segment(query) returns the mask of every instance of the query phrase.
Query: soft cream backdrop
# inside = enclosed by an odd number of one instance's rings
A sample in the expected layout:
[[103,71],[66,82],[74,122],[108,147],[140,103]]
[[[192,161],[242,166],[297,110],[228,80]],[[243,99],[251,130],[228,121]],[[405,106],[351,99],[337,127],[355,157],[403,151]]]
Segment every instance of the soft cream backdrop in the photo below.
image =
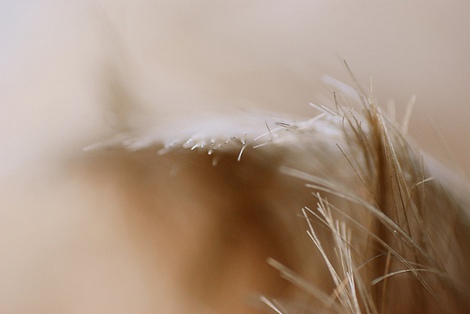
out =
[[[120,200],[119,187],[124,191],[130,186],[113,187],[126,173],[120,173],[119,165],[95,169],[91,172],[60,172],[63,162],[83,155],[81,148],[114,133],[111,110],[128,111],[131,125],[144,128],[154,124],[164,128],[176,120],[214,111],[231,113],[238,108],[252,109],[259,108],[307,117],[317,113],[307,103],[331,102],[332,96],[320,82],[325,74],[352,84],[341,60],[346,59],[358,79],[366,88],[371,72],[377,97],[382,104],[394,98],[399,119],[403,117],[406,103],[415,94],[417,99],[410,125],[410,132],[420,145],[458,171],[457,163],[470,174],[470,18],[470,2],[308,1],[160,1],[151,2],[16,1],[0,1],[0,225],[0,309],[6,312],[43,310],[47,312],[136,311],[151,311],[157,303],[161,312],[196,310],[194,305],[182,303],[178,296],[168,297],[165,293],[175,291],[171,274],[157,273],[158,283],[149,290],[145,270],[150,264],[127,236],[125,221],[115,211],[125,207]],[[155,258],[161,267],[169,270],[168,258]],[[446,143],[440,143],[433,124],[439,129]],[[453,153],[446,152],[446,144]]]

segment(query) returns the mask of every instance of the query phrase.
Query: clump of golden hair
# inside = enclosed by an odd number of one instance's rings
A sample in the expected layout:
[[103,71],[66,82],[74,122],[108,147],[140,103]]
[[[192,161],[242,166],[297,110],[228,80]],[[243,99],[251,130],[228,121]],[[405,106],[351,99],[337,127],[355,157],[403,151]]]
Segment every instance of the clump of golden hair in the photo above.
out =
[[[354,313],[462,313],[470,307],[470,263],[469,186],[466,180],[452,174],[438,163],[423,154],[407,137],[407,120],[400,125],[384,113],[371,92],[366,92],[358,86],[354,91],[349,90],[335,95],[335,109],[313,105],[323,113],[312,119],[300,122],[271,115],[251,114],[241,116],[213,117],[201,122],[184,123],[149,135],[121,135],[97,146],[119,145],[131,150],[158,150],[161,156],[182,157],[182,164],[212,164],[212,171],[205,166],[189,175],[209,186],[212,180],[231,207],[216,223],[221,225],[217,238],[236,224],[251,225],[238,230],[260,229],[262,244],[271,243],[277,256],[268,255],[268,261],[291,286],[287,289],[268,289],[262,291],[261,302],[278,313],[305,312]],[[204,267],[217,272],[225,270],[214,266],[219,258],[225,262],[219,264],[231,267],[230,263],[216,253]],[[216,207],[211,215],[220,215]],[[237,222],[233,217],[246,217]],[[267,280],[273,285],[283,285]]]
[[[314,285],[274,260],[268,261],[288,280],[301,288],[314,299],[312,307],[301,307],[304,312],[366,313],[463,313],[469,308],[470,267],[468,182],[454,175],[425,155],[406,136],[406,125],[401,126],[387,117],[371,95],[358,88],[359,110],[355,111],[345,104],[346,98],[336,99],[336,111],[324,110],[325,114],[308,128],[293,124],[287,127],[288,133],[280,145],[294,146],[289,157],[289,166],[282,166],[281,171],[305,181],[317,201],[316,208],[304,207],[301,213],[307,223],[307,233],[327,267],[333,286],[326,290],[327,285]],[[265,299],[266,303],[278,312],[290,312],[278,303]],[[310,267],[317,267],[319,260],[318,256],[304,261]]]

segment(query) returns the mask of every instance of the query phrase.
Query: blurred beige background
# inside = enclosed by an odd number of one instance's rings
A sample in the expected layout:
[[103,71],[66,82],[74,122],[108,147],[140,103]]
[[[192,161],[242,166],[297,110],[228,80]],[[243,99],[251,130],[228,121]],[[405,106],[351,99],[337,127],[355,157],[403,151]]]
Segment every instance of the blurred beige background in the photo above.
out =
[[[420,146],[457,171],[470,173],[470,18],[470,2],[314,1],[96,1],[1,1],[0,5],[0,252],[0,304],[7,313],[15,309],[65,312],[74,308],[77,312],[110,311],[114,305],[124,312],[133,310],[150,311],[156,303],[163,312],[177,312],[196,308],[164,295],[175,289],[172,274],[152,273],[159,283],[150,289],[147,270],[155,268],[154,259],[142,253],[154,231],[136,249],[136,238],[128,238],[125,217],[127,203],[119,199],[129,186],[122,182],[129,175],[118,163],[62,172],[64,164],[83,155],[82,148],[113,134],[128,125],[143,129],[155,126],[163,129],[177,120],[215,111],[229,114],[240,109],[264,109],[307,118],[318,113],[307,104],[332,103],[332,93],[320,80],[325,74],[353,85],[341,61],[346,60],[363,86],[368,87],[369,73],[373,76],[375,95],[383,105],[394,99],[399,121],[404,117],[406,104],[414,94],[417,98],[410,124],[410,132]],[[173,265],[157,249],[155,260],[164,270]],[[129,121],[113,122],[112,110],[129,113]],[[138,216],[134,228],[146,219]],[[179,261],[179,254],[172,252],[171,257]]]

